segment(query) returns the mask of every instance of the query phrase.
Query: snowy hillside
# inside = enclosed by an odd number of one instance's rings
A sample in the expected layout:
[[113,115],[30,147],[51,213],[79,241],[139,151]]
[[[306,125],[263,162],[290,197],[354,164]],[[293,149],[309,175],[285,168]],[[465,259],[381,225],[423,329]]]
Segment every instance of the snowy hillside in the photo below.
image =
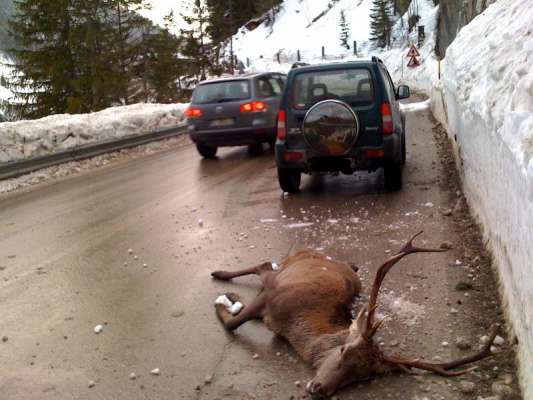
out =
[[301,1],[297,0],[285,0],[273,26],[268,26],[264,23],[251,32],[243,28],[234,38],[234,51],[242,61],[248,58],[253,61],[258,61],[261,57],[272,60],[278,52],[282,53],[282,58],[287,61],[296,60],[296,54],[299,49],[303,59],[310,60],[321,57],[321,47],[325,46],[326,54],[330,56],[350,55],[354,52],[342,48],[339,38],[340,32],[339,23],[341,9],[345,14],[351,31],[350,46],[355,39],[358,43],[358,49],[364,53],[368,50],[369,40],[369,16],[372,0],[341,0],[335,3],[328,0]]
[[[419,24],[425,26],[426,38],[421,49],[422,67],[408,70],[405,66],[407,62],[406,55],[409,44],[418,41],[414,30],[410,35],[407,31],[407,14],[397,20],[393,28],[393,42],[391,50],[381,51],[373,49],[370,42],[370,14],[373,0],[341,0],[334,2],[327,0],[304,1],[298,0],[286,0],[283,4],[274,24],[270,25],[264,23],[254,30],[250,31],[243,27],[234,38],[234,52],[241,61],[250,60],[250,70],[256,71],[269,70],[287,71],[297,59],[297,51],[300,51],[302,61],[313,63],[327,62],[365,58],[374,55],[381,57],[396,80],[411,84],[414,88],[429,89],[432,81],[437,79],[437,64],[434,52],[436,37],[436,26],[438,7],[434,5],[432,0],[419,0],[418,11],[421,18]],[[339,22],[341,10],[345,13],[351,34],[348,41],[351,47],[353,41],[357,41],[358,56],[353,55],[353,50],[341,47]],[[321,46],[325,47],[326,57],[322,59]],[[281,64],[276,61],[279,52]]]

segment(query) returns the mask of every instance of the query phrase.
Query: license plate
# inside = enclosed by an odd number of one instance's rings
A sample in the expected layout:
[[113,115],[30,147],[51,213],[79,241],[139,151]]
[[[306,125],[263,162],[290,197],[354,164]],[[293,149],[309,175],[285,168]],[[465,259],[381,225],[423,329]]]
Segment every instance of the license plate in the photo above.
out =
[[231,118],[227,118],[223,119],[217,119],[212,121],[211,124],[212,127],[222,127],[229,126],[234,124],[234,120]]

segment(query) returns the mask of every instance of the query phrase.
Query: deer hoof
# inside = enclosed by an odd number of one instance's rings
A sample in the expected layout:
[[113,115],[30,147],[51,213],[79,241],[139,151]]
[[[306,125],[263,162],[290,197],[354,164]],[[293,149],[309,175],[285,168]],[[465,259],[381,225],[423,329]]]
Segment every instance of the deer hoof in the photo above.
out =
[[231,279],[228,275],[227,271],[223,271],[219,270],[211,273],[211,275],[214,279],[221,280],[229,280]]
[[231,292],[227,292],[226,294],[225,292],[226,297],[233,303],[239,302],[241,300],[240,295],[236,294],[238,293]]

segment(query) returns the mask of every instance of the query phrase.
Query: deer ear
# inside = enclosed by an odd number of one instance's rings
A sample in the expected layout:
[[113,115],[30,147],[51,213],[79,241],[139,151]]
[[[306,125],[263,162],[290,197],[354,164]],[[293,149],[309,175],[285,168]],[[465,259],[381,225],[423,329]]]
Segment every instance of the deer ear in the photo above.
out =
[[363,306],[359,312],[355,320],[353,320],[350,326],[349,331],[349,336],[348,341],[352,341],[358,338],[362,333],[364,329],[365,315],[366,310]]

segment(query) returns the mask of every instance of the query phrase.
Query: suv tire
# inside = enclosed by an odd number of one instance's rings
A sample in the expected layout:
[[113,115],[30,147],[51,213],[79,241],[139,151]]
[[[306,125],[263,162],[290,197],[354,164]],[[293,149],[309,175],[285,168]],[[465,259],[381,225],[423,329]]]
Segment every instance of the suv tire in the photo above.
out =
[[290,168],[278,168],[278,178],[281,189],[285,192],[292,193],[298,193],[301,181],[301,171],[296,169]]
[[210,159],[214,158],[217,152],[217,147],[215,146],[211,146],[200,144],[196,144],[197,150],[200,155],[205,158]]
[[393,163],[389,163],[384,166],[384,177],[385,189],[388,191],[398,191],[402,189],[402,173],[403,169],[401,164]]

